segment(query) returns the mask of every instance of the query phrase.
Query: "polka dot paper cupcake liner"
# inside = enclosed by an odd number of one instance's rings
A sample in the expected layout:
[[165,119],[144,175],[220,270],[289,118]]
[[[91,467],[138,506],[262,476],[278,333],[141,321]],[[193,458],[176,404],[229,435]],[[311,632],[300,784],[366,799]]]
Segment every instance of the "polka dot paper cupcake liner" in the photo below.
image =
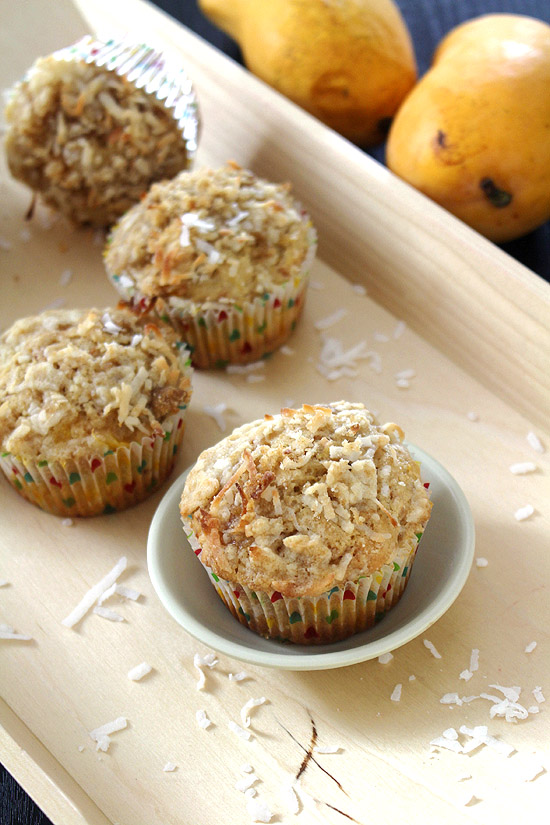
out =
[[411,548],[405,548],[396,554],[393,560],[368,576],[336,586],[316,597],[286,597],[277,591],[266,592],[253,590],[243,585],[221,579],[200,560],[201,549],[194,534],[186,527],[186,536],[220,598],[238,621],[263,637],[280,641],[306,645],[330,643],[341,640],[372,627],[386,615],[388,611],[398,603],[408,583],[418,546],[418,542]]
[[250,302],[211,301],[201,304],[175,296],[153,300],[141,294],[133,279],[127,275],[107,273],[118,292],[140,312],[149,313],[172,325],[185,341],[192,353],[192,365],[197,368],[223,368],[229,364],[247,364],[267,357],[288,340],[294,329],[303,309],[311,267],[316,253],[317,243],[315,231],[311,228],[308,251],[300,273],[285,283],[275,286]]
[[25,499],[51,514],[66,517],[85,517],[111,513],[123,510],[145,499],[157,489],[169,475],[173,467],[183,437],[185,409],[164,420],[164,433],[154,436],[145,436],[138,440],[80,459],[33,460],[19,458],[9,453],[3,453],[0,457],[0,465],[9,482]]

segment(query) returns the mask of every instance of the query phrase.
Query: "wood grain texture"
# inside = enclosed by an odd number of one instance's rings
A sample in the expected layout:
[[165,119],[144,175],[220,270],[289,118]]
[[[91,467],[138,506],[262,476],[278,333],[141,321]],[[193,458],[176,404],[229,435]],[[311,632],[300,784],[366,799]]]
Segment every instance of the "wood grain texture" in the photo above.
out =
[[[316,265],[304,315],[290,343],[295,355],[276,354],[266,363],[263,383],[249,383],[243,375],[197,373],[178,474],[222,434],[203,406],[225,401],[228,429],[288,403],[359,400],[402,425],[408,438],[442,462],[457,479],[471,503],[477,530],[476,555],[488,558],[488,568],[474,568],[458,601],[426,634],[443,656],[435,660],[418,638],[397,651],[388,666],[373,661],[336,671],[309,673],[276,672],[245,666],[250,678],[237,684],[227,678],[243,666],[222,656],[207,677],[206,691],[197,692],[193,654],[208,652],[175,624],[160,605],[147,576],[145,553],[148,526],[163,491],[131,511],[65,525],[27,504],[0,478],[0,576],[10,584],[0,589],[0,620],[30,634],[35,641],[0,644],[2,720],[1,759],[57,824],[207,825],[248,822],[247,799],[234,786],[248,762],[258,775],[257,794],[272,807],[275,823],[336,823],[387,818],[410,823],[513,823],[539,812],[550,788],[548,771],[531,783],[521,781],[521,767],[535,750],[548,769],[549,724],[545,710],[516,725],[490,718],[487,699],[452,708],[439,702],[444,693],[479,694],[495,683],[522,686],[524,705],[536,704],[531,692],[539,684],[549,692],[548,671],[550,609],[548,599],[549,458],[530,449],[525,436],[534,428],[547,446],[548,378],[548,288],[539,279],[391,176],[386,171],[162,15],[137,0],[81,0],[74,4],[58,2],[60,24],[47,46],[63,45],[89,29],[122,31],[131,17],[136,29],[182,53],[198,89],[204,120],[198,163],[220,163],[230,157],[274,179],[291,179],[300,198],[313,211],[321,239],[321,257]],[[59,299],[76,306],[107,305],[117,299],[103,271],[100,236],[56,222],[49,229],[43,209],[29,226],[22,221],[30,195],[1,169],[0,235],[12,248],[0,250],[3,282],[0,327]],[[91,614],[73,631],[60,622],[123,553],[130,563],[122,581],[144,593],[139,602],[116,605],[126,621],[114,624]],[[364,339],[382,358],[381,374],[362,362],[358,376],[329,383],[316,370],[322,339],[314,323],[342,306],[348,314],[328,331],[349,347]],[[430,752],[429,740],[460,724],[483,725],[518,751],[507,759],[486,748],[470,756]],[[28,0],[7,18],[19,36],[3,40],[4,57],[24,51],[28,62],[43,51],[39,0]],[[287,815],[280,791],[299,771],[312,737],[312,718],[320,745],[339,745],[340,754],[317,754],[301,774],[301,813]],[[108,754],[97,753],[88,731],[123,714],[129,727],[115,734]],[[228,727],[251,696],[270,700],[253,713],[251,742],[242,741]],[[480,649],[480,669],[468,683],[459,679],[474,647]],[[127,671],[145,659],[154,669],[141,683],[130,682]],[[538,472],[521,477],[510,474],[510,463],[536,460]],[[530,502],[536,514],[522,524],[514,520],[514,510]],[[409,390],[396,387],[395,372],[415,369]],[[204,708],[214,725],[206,732],[197,726],[194,712]],[[404,685],[400,703],[389,700],[396,683]],[[67,287],[59,285],[62,271],[73,271]],[[398,320],[407,322],[402,336],[394,337]],[[539,644],[530,655],[523,650],[533,639]],[[162,771],[168,761],[178,764],[174,773]],[[466,807],[462,804],[468,792],[478,798]],[[358,282],[369,290],[365,297],[353,288]]]

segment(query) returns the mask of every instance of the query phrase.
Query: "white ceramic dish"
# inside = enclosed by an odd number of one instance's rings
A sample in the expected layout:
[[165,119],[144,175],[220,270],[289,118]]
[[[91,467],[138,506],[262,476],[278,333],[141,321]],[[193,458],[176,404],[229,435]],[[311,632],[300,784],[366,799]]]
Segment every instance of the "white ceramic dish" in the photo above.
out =
[[409,444],[410,451],[422,465],[422,477],[429,482],[434,508],[420,546],[408,586],[401,601],[373,628],[331,645],[301,646],[264,639],[239,623],[222,603],[186,539],[179,512],[179,501],[189,468],[173,483],[160,503],[150,526],[147,552],[149,575],[160,600],[171,615],[187,632],[216,651],[251,664],[298,671],[337,668],[371,659],[405,644],[420,634],[441,617],[458,596],[468,576],[474,553],[474,527],[470,509],[462,490],[444,467],[417,447]]

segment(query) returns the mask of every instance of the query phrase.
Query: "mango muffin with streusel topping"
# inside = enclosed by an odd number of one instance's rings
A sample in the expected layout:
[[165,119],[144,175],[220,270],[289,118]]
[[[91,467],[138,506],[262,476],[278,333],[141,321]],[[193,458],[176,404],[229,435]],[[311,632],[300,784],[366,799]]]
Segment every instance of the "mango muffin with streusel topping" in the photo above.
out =
[[306,644],[337,641],[371,626],[398,602],[408,582],[418,543],[428,521],[432,506],[417,463],[403,442],[403,431],[393,423],[380,424],[362,404],[341,401],[323,406],[304,405],[301,410],[286,409],[243,426],[201,454],[187,478],[179,505],[187,537],[223,601],[239,621],[263,636]]
[[55,310],[19,320],[0,337],[0,464],[11,485],[28,500],[51,513],[66,516],[89,516],[121,510],[144,499],[170,474],[183,435],[185,414],[191,395],[191,369],[188,351],[169,325],[164,328],[146,322],[124,307],[115,309]]
[[302,310],[308,278],[316,249],[316,234],[309,216],[291,194],[289,184],[277,184],[262,179],[232,162],[218,169],[205,168],[181,173],[171,180],[153,185],[144,199],[126,213],[112,231],[104,255],[108,275],[120,293],[143,312],[151,312],[170,321],[192,348],[193,365],[200,367],[222,367],[229,363],[247,363],[268,355],[289,337]]

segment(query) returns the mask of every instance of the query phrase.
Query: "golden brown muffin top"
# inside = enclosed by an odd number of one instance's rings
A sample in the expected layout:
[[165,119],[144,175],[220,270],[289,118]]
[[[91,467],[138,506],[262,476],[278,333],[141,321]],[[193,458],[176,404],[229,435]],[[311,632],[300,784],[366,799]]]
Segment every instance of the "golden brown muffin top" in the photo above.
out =
[[363,405],[341,401],[324,406],[303,406],[301,410],[283,409],[280,414],[246,424],[200,455],[188,477],[179,507],[184,521],[191,516],[191,525],[202,549],[201,559],[220,577],[263,591],[278,591],[287,596],[318,595],[333,587],[369,574],[391,561],[397,547],[413,549],[430,516],[431,502],[420,477],[419,466],[402,442],[404,433],[394,423],[380,424]]
[[290,185],[271,183],[232,163],[217,169],[204,168],[181,173],[172,180],[153,185],[145,198],[125,215],[114,228],[105,251],[105,263],[118,288],[127,299],[136,295],[168,300],[175,304],[179,300],[226,302],[250,301],[273,288],[303,275],[310,265],[315,249],[315,235],[310,219],[290,194]]
[[163,421],[188,404],[191,394],[191,368],[187,365],[188,351],[179,341],[171,328],[162,328],[138,318],[126,309],[55,310],[19,320],[0,337],[0,442],[2,450],[21,457],[77,457],[99,448],[113,448],[148,435],[163,435]]

